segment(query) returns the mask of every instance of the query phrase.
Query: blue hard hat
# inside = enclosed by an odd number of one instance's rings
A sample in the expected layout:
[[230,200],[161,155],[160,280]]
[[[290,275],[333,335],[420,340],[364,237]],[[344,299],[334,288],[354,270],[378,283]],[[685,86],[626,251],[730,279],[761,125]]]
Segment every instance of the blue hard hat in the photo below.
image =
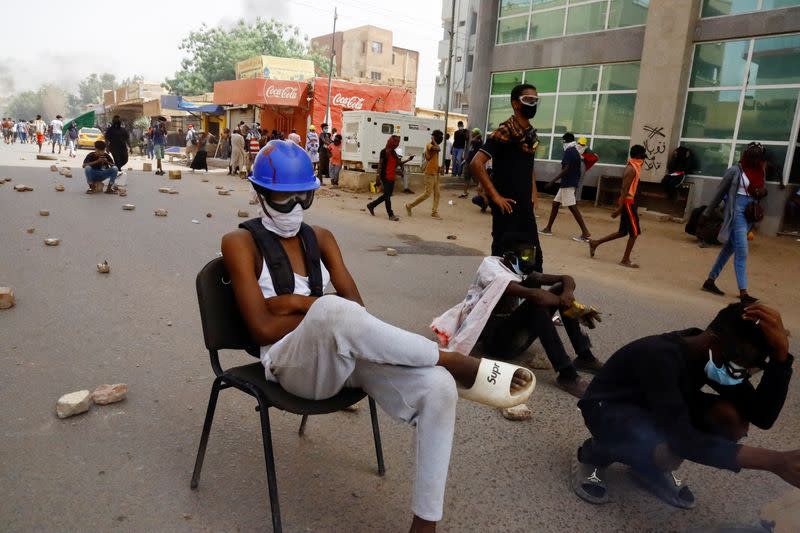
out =
[[256,156],[251,175],[247,177],[253,184],[272,191],[285,192],[297,192],[317,190],[321,184],[314,174],[313,164],[306,151],[294,142],[287,140],[272,140],[265,145]]

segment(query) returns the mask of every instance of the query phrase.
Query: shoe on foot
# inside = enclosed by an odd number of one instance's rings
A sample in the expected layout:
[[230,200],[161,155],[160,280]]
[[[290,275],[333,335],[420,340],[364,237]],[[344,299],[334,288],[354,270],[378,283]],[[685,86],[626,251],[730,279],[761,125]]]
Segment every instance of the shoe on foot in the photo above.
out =
[[412,216],[412,209],[408,204],[404,204],[404,207],[409,217]]
[[396,221],[394,222],[401,220],[396,215],[393,215],[389,216],[389,218],[391,221]]
[[582,235],[580,236],[576,236],[572,237],[572,240],[581,243],[588,243],[590,239],[589,237],[586,237]]
[[410,189],[407,188],[402,191],[406,194],[414,194],[414,191]]
[[369,204],[368,203],[367,208],[369,212],[372,216],[375,216],[374,209],[374,207]]
[[556,385],[561,389],[573,396],[577,398],[582,398],[588,386],[587,382],[578,376],[574,377],[568,377],[562,378],[560,375],[556,380]]
[[696,501],[694,494],[689,488],[674,472],[646,471],[634,468],[630,468],[629,472],[636,482],[663,501],[673,506],[683,509],[691,509],[695,507]]
[[581,448],[579,448],[577,453],[572,462],[571,469],[571,486],[576,495],[587,502],[598,505],[608,503],[609,500],[607,486],[605,482],[605,468],[586,463],[580,461]]
[[435,213],[433,213],[432,212],[431,217],[437,220],[442,220],[442,218],[439,214]]
[[721,296],[726,294],[716,286],[715,281],[709,278],[703,284],[701,288],[704,291],[717,295]]
[[468,196],[468,194],[467,193],[463,193],[459,195],[458,194],[458,198],[467,198]]
[[576,357],[573,362],[573,366],[578,370],[592,374],[596,374],[603,368],[603,363],[595,357],[591,356],[592,357]]
[[538,233],[544,236],[551,236],[553,235],[552,231],[546,229],[544,230],[538,230]]
[[109,184],[106,189],[105,192],[105,194],[117,194],[117,192],[115,189],[115,187]]
[[758,302],[760,300],[759,299],[747,294],[746,295],[740,296],[740,302],[745,305],[752,305]]

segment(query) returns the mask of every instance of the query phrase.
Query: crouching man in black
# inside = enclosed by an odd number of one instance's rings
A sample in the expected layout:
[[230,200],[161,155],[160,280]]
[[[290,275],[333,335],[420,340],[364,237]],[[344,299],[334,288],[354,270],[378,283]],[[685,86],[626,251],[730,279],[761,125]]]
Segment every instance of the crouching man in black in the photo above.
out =
[[[694,493],[674,474],[683,459],[736,472],[743,468],[770,471],[794,486],[800,487],[800,450],[782,452],[736,444],[748,433],[750,423],[768,430],[781,412],[792,373],[793,356],[788,353],[788,339],[779,312],[763,305],[732,304],[718,313],[706,330],[692,329],[643,338],[628,344],[613,354],[589,386],[579,405],[591,437],[580,447],[572,469],[572,486],[577,495],[589,502],[599,504],[608,502],[604,471],[610,463],[619,462],[630,466],[632,476],[646,488],[671,505],[687,509],[695,506]],[[764,369],[757,388],[750,383],[752,369]],[[699,389],[708,384],[717,394],[707,394]]]

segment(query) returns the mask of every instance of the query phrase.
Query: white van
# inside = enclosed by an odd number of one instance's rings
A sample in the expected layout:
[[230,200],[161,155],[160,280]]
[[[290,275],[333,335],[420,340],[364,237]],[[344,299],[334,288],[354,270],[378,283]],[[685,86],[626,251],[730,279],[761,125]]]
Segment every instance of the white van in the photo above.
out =
[[395,134],[400,136],[400,144],[404,157],[414,155],[414,159],[407,165],[407,169],[412,172],[417,171],[423,159],[422,155],[426,145],[430,142],[432,132],[437,129],[443,131],[444,121],[431,118],[416,117],[410,114],[367,111],[344,111],[343,116],[343,126],[341,134],[343,138],[342,161],[344,169],[372,171],[377,168],[380,152],[385,146],[390,135]]

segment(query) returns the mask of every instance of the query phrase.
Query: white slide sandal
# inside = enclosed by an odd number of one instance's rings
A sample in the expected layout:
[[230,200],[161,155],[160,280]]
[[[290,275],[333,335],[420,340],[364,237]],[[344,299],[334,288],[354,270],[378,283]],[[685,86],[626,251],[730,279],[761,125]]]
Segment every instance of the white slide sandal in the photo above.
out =
[[[511,407],[525,403],[535,388],[536,380],[534,374],[528,369],[507,363],[484,358],[481,361],[475,381],[470,389],[458,388],[459,397],[468,400],[499,408]],[[527,387],[513,395],[510,391],[513,376],[518,369],[522,369],[530,374],[531,380]]]

